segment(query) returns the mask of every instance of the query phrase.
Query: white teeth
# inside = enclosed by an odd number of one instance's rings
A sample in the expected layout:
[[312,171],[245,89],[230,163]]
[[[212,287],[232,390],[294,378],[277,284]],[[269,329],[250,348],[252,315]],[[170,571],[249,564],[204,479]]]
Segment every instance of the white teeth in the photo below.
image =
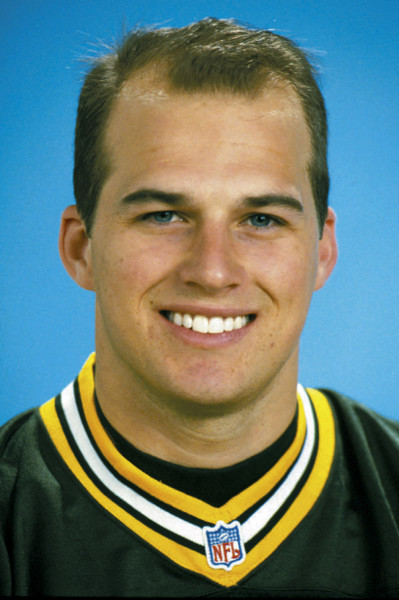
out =
[[193,330],[202,333],[208,333],[208,319],[204,316],[195,315],[193,320],[192,327]]
[[227,331],[232,331],[234,328],[234,319],[231,317],[227,317],[229,318],[224,319],[224,330]]
[[223,318],[219,317],[213,317],[209,319],[208,328],[208,332],[211,333],[220,333],[224,332],[224,322]]
[[202,333],[216,334],[239,329],[240,329],[249,323],[249,315],[223,318],[221,317],[214,317],[208,318],[202,315],[197,315],[183,314],[176,312],[171,312],[168,316],[169,320],[175,324]]
[[236,316],[234,320],[234,329],[238,329],[242,328],[243,324],[242,317],[240,316]]
[[173,316],[173,322],[177,325],[181,326],[183,323],[183,318],[181,314],[179,313],[174,313]]
[[191,328],[193,323],[193,320],[191,316],[192,315],[186,314],[183,315],[182,323],[185,328]]

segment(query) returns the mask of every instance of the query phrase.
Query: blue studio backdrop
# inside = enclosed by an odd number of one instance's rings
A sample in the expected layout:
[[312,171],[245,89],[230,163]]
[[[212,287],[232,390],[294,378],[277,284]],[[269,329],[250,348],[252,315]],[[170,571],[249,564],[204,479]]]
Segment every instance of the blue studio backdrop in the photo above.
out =
[[327,103],[330,131],[329,161],[332,181],[330,203],[338,214],[339,262],[325,288],[316,293],[302,339],[300,381],[307,386],[331,387],[354,397],[387,416],[399,419],[399,202],[398,198],[399,180],[399,0],[353,0],[349,3],[336,0],[225,0],[151,0],[0,0],[1,94],[0,138],[1,202],[0,268],[1,306],[0,422],[55,395],[76,375],[88,354],[94,349],[94,295],[77,287],[65,272],[58,256],[57,241],[62,208],[74,202],[72,184],[74,122],[78,97],[85,65],[81,58],[94,53],[99,42],[112,43],[126,26],[159,24],[177,27],[207,16],[234,18],[249,24],[283,33],[314,53],[322,69],[321,86]]

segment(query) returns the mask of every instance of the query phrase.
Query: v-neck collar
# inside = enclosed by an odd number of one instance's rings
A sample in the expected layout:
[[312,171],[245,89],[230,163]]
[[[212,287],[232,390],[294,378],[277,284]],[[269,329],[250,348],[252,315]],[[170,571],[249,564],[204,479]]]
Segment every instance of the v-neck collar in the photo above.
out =
[[285,453],[291,445],[296,435],[298,423],[298,406],[289,425],[276,441],[264,450],[249,458],[240,462],[224,468],[196,468],[177,465],[141,451],[133,445],[114,428],[105,416],[95,392],[95,407],[101,423],[106,433],[110,437],[120,454],[137,467],[155,479],[183,492],[200,499],[216,507],[220,507],[231,498],[255,482],[268,471],[272,469],[277,462]]
[[327,400],[320,392],[298,386],[298,412],[296,432],[291,444],[271,469],[253,483],[219,507],[215,507],[200,499],[165,484],[150,476],[126,458],[116,447],[101,423],[95,404],[93,367],[96,359],[94,353],[88,359],[76,380],[66,387],[60,395],[42,406],[40,412],[46,428],[62,459],[88,493],[122,524],[177,564],[225,586],[234,585],[264,561],[294,530],[310,511],[325,486],[333,459],[335,443],[333,415]]

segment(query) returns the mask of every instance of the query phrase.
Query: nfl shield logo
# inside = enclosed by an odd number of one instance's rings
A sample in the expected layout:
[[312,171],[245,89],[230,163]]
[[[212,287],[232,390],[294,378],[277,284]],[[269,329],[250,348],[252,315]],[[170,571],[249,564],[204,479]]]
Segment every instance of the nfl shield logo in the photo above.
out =
[[240,523],[236,521],[226,525],[223,521],[219,521],[214,527],[203,527],[207,560],[209,565],[213,568],[222,568],[226,570],[230,570],[234,566],[241,563],[245,560],[245,551],[240,528]]

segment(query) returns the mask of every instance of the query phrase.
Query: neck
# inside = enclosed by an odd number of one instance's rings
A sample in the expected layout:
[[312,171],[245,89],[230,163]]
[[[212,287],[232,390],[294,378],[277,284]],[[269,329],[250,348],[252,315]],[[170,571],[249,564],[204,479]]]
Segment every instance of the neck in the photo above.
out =
[[[142,451],[167,461],[184,466],[203,468],[223,468],[247,459],[268,447],[285,431],[294,417],[296,406],[296,370],[285,366],[267,390],[261,390],[258,394],[219,405],[204,405],[179,398],[161,398],[155,393],[151,393],[131,378],[126,370],[120,369],[108,359],[103,361],[101,353],[97,352],[95,381],[98,399],[104,414],[114,428],[135,447]],[[287,374],[292,374],[288,381]]]

